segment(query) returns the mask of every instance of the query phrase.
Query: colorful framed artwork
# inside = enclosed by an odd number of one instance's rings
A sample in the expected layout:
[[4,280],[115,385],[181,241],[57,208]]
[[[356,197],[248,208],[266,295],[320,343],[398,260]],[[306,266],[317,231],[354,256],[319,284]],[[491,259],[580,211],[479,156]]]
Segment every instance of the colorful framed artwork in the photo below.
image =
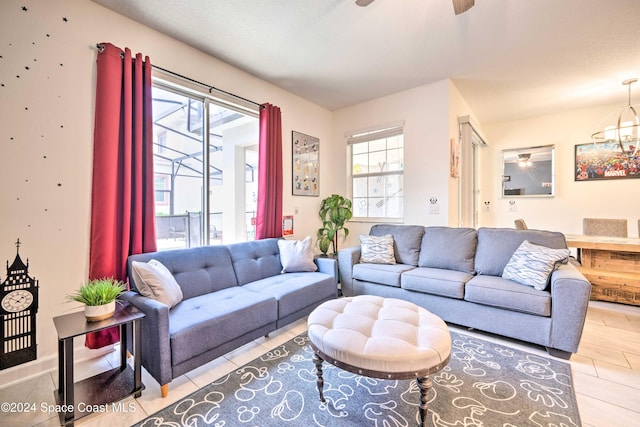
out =
[[319,196],[319,139],[296,131],[292,131],[292,194],[298,196]]
[[623,143],[624,152],[618,142],[595,143],[580,144],[575,146],[575,181],[589,181],[634,178],[640,178],[640,150],[633,154],[636,148],[632,143]]

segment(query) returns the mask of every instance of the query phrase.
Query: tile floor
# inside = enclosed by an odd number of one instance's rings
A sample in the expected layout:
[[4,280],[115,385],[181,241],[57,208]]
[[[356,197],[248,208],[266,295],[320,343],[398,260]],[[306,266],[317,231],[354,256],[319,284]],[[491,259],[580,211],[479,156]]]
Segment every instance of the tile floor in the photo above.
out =
[[[601,302],[591,302],[579,351],[570,358],[577,392],[577,399],[584,427],[616,427],[637,426],[640,418],[640,307]],[[305,330],[306,326],[305,320],[301,320],[272,334],[267,338],[261,338],[229,354],[195,370],[171,382],[168,397],[161,399],[159,386],[143,369],[143,381],[147,387],[140,398],[125,400],[119,411],[91,415],[76,422],[76,426],[114,426],[129,425],[142,419],[255,358],[274,347],[283,343]],[[0,413],[0,426],[25,426],[51,427],[59,425],[57,414],[49,414],[41,408],[42,403],[53,405],[53,392],[56,387],[57,376],[54,371],[9,387],[0,388],[0,402],[39,402],[37,411],[18,415]],[[114,351],[104,356],[76,365],[76,380],[88,377],[119,365],[118,352]],[[498,341],[532,352],[547,355],[542,348],[484,334],[478,333],[481,338]],[[476,332],[452,326],[452,330],[472,334]]]

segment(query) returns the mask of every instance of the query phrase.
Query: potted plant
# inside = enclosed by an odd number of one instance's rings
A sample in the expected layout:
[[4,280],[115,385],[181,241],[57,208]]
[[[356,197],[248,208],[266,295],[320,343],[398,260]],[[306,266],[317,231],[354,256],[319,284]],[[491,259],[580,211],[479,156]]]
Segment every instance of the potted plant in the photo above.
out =
[[66,296],[69,300],[79,302],[85,304],[84,312],[88,322],[94,322],[104,320],[114,315],[117,298],[126,288],[124,283],[113,278],[100,278],[91,280],[81,287],[74,293]]
[[317,234],[318,242],[318,246],[321,252],[326,255],[331,244],[334,256],[338,251],[338,239],[339,231],[343,230],[344,234],[343,239],[347,237],[349,233],[348,229],[344,227],[345,222],[352,218],[352,202],[348,199],[336,194],[332,195],[322,200],[319,215],[322,221],[322,227],[318,229]]

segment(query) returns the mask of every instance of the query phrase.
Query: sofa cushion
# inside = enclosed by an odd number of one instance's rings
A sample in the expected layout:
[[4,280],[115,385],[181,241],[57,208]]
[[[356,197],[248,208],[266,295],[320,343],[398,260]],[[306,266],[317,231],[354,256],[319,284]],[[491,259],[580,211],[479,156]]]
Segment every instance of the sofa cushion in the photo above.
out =
[[169,270],[163,264],[153,258],[148,262],[141,262],[133,261],[132,266],[133,275],[138,290],[142,295],[153,299],[163,303],[171,308],[183,300],[183,295],[182,290]]
[[408,290],[460,299],[464,299],[464,289],[465,283],[473,277],[471,274],[458,271],[435,268],[425,268],[419,267],[406,272],[401,277],[401,287]]
[[424,232],[424,227],[415,225],[404,225],[382,224],[372,226],[369,234],[373,236],[381,236],[391,234],[394,240],[394,251],[396,263],[417,266],[421,243]]
[[270,277],[246,284],[242,287],[277,299],[278,305],[278,319],[281,319],[322,300],[337,297],[337,287],[334,277],[327,274],[316,272],[295,272]]
[[317,270],[317,266],[314,261],[314,254],[312,241],[310,236],[307,236],[306,238],[300,241],[296,240],[278,240],[278,245],[282,267],[282,273],[291,272],[312,272]]
[[353,279],[375,283],[395,287],[400,287],[400,277],[402,273],[414,269],[414,266],[403,264],[392,264],[394,265],[361,263],[353,266]]
[[569,249],[553,249],[538,245],[531,244],[529,241],[525,240],[514,253],[503,271],[502,277],[529,286],[531,286],[538,290],[543,290],[547,287],[551,273],[552,273],[560,262],[566,262],[570,254]]
[[396,261],[394,253],[394,243],[392,235],[376,236],[370,236],[360,235],[359,238],[361,246],[361,254],[359,262],[363,263],[386,264],[396,264]]
[[236,275],[238,283],[241,285],[268,277],[280,274],[282,268],[279,251],[277,242],[281,239],[273,238],[264,239],[246,242],[241,242],[227,245],[229,250]]
[[236,338],[276,321],[277,315],[277,302],[272,296],[255,292],[237,286],[186,300],[170,311],[169,318],[169,335],[171,351],[171,362],[174,366]]
[[504,279],[500,277],[482,275],[473,277],[465,286],[465,300],[476,303],[510,310],[544,316],[551,316],[551,294],[547,291],[539,291],[527,286],[523,286],[510,280]]
[[478,228],[478,244],[475,259],[475,271],[480,275],[502,276],[503,270],[513,254],[525,239],[532,243],[556,249],[566,249],[567,245],[563,233],[538,230],[522,230],[503,228]]
[[474,274],[474,261],[477,244],[477,233],[475,229],[469,228],[439,227],[426,227],[422,240],[418,264],[421,267],[428,267],[452,270]]

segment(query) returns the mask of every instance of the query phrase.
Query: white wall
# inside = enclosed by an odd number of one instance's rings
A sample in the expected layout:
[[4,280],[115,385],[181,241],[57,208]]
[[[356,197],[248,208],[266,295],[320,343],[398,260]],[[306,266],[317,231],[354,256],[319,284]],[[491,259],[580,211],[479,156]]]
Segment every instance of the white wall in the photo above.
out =
[[[347,179],[348,175],[347,149],[345,133],[366,129],[404,120],[405,167],[404,178],[404,223],[423,225],[456,225],[458,204],[457,195],[457,179],[450,178],[449,170],[449,138],[458,137],[457,115],[472,115],[468,106],[455,87],[448,79],[437,82],[335,111],[333,117],[333,140],[337,156],[333,162],[342,187],[341,194],[350,196],[350,184]],[[348,227],[351,233],[341,247],[351,246],[357,244],[359,234],[367,234],[372,223],[350,221]],[[428,214],[428,200],[433,197],[438,198],[439,214]]]
[[[529,228],[554,230],[570,234],[580,234],[582,230],[582,218],[587,217],[616,218],[627,219],[629,236],[638,236],[637,222],[640,217],[640,179],[619,179],[608,181],[576,182],[574,178],[574,152],[576,144],[589,143],[591,134],[601,119],[621,105],[611,105],[602,107],[576,110],[563,113],[483,126],[490,145],[484,150],[481,201],[490,201],[491,209],[489,213],[480,212],[481,226],[513,227],[513,219],[524,218]],[[556,151],[556,196],[552,198],[500,198],[501,180],[501,149],[554,144]],[[508,200],[516,200],[517,212],[508,212]]]
[[[65,295],[79,287],[88,275],[90,208],[95,82],[96,43],[107,42],[149,56],[154,64],[260,103],[269,102],[279,106],[282,111],[285,213],[292,213],[296,206],[296,238],[314,234],[320,222],[316,220],[320,198],[291,197],[291,131],[296,130],[319,138],[322,144],[321,157],[322,196],[330,194],[335,185],[331,160],[344,152],[334,153],[331,144],[331,112],[236,69],[203,53],[86,0],[51,0],[28,3],[26,12],[20,3],[0,1],[0,39],[3,43],[0,71],[0,210],[0,263],[12,262],[16,252],[15,242],[18,237],[22,243],[19,254],[30,262],[30,272],[40,282],[40,305],[37,317],[38,360],[0,372],[0,386],[56,367],[57,340],[52,320],[55,316],[80,309],[79,304],[66,302]],[[0,280],[7,276],[0,269]],[[92,355],[87,349],[83,357]]]

